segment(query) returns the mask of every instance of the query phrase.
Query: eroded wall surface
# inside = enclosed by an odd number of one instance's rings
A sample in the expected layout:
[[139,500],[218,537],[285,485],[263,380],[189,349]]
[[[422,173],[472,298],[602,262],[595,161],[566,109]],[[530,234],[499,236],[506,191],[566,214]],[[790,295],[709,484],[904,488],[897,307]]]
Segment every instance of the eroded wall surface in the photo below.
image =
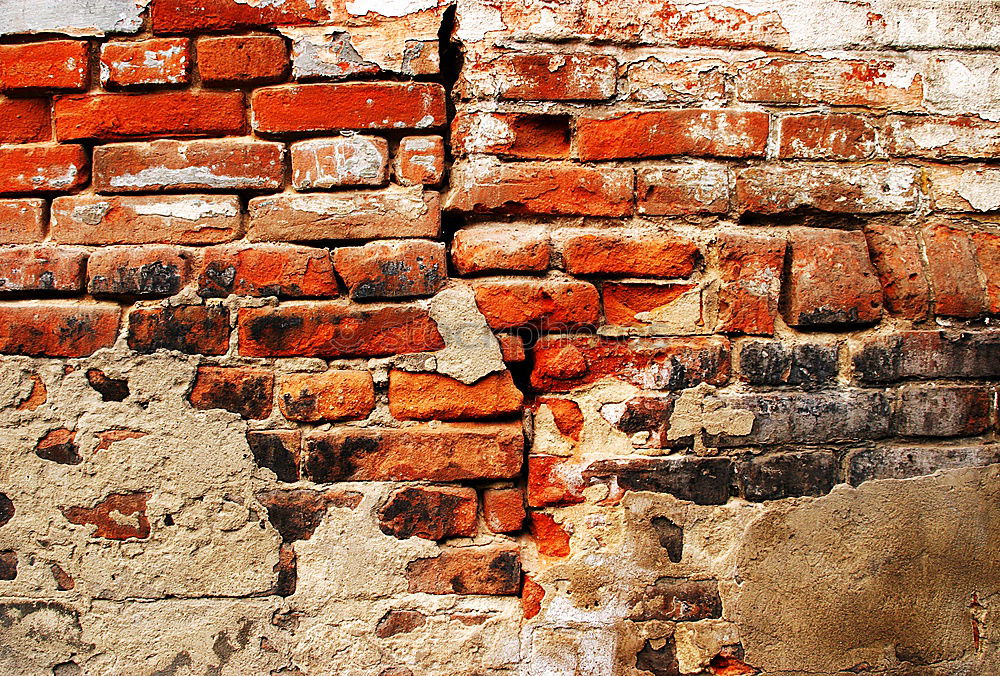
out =
[[819,674],[1000,674],[1000,444],[996,441],[1000,298],[1000,2],[993,0],[655,0],[0,0],[0,674],[73,676],[518,674],[532,676]]

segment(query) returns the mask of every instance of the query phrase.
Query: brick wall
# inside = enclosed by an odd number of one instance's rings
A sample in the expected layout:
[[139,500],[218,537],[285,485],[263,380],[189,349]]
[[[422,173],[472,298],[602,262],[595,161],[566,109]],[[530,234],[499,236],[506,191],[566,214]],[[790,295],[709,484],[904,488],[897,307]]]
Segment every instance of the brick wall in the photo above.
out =
[[1000,283],[1000,3],[957,0],[734,0],[720,4],[639,0],[351,0],[0,1],[0,671],[22,674],[514,674],[995,673],[1000,667],[997,483]]

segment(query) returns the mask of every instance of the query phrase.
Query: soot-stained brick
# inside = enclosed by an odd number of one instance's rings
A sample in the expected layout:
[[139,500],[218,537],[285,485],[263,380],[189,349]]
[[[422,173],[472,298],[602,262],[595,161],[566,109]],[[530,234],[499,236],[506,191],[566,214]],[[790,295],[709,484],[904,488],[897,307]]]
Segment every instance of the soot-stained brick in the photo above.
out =
[[683,552],[683,529],[668,518],[659,516],[652,518],[651,523],[658,540],[659,544],[667,553],[669,560],[674,563],[678,563],[681,561]]
[[75,441],[75,431],[64,428],[59,428],[49,432],[36,443],[35,454],[42,459],[65,465],[76,465],[81,463],[83,459],[80,455],[78,447]]
[[449,537],[474,535],[476,527],[477,498],[475,489],[459,487],[408,487],[395,491],[379,512],[379,526],[383,533],[402,539],[414,536],[434,540],[442,540]]
[[107,376],[104,372],[98,369],[89,369],[86,373],[87,380],[91,387],[99,393],[104,401],[113,401],[118,402],[122,401],[128,397],[130,393],[127,379],[118,379]]
[[305,489],[264,491],[257,494],[257,498],[267,510],[270,521],[286,543],[310,539],[329,507],[344,507],[352,509],[360,502],[361,495],[355,492],[330,490],[325,492]]
[[589,483],[601,480],[614,479],[622,490],[668,493],[682,500],[688,500],[700,505],[723,504],[728,500],[733,471],[732,462],[729,458],[697,457],[677,458],[639,458],[602,460],[592,463],[582,474]]
[[248,444],[258,466],[272,470],[280,482],[296,482],[299,478],[299,457],[301,441],[301,432],[297,430],[247,432],[247,438]]
[[693,621],[722,617],[722,602],[719,594],[718,583],[714,580],[689,581],[671,578],[659,578],[654,584],[646,586],[633,600],[630,618],[636,621],[662,620],[669,621]]
[[4,493],[0,493],[0,527],[7,525],[14,516],[16,511],[13,501]]
[[751,458],[737,464],[736,469],[737,480],[743,495],[748,501],[757,502],[802,496],[819,496],[830,492],[836,482],[837,465],[834,453],[826,451],[815,451],[811,452],[790,452]]

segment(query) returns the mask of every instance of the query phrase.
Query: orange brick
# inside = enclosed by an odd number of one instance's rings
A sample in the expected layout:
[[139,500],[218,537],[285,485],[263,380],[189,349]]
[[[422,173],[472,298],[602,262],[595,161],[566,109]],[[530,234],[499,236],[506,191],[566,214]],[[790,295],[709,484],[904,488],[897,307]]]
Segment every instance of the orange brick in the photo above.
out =
[[204,297],[225,297],[231,294],[246,296],[320,297],[336,297],[339,293],[330,252],[324,249],[282,244],[261,244],[252,246],[234,244],[208,248],[204,250],[198,278],[199,294]]
[[21,246],[0,250],[0,294],[23,292],[79,292],[83,289],[84,269],[87,259],[87,252],[81,249],[46,246]]
[[287,73],[289,65],[288,52],[284,39],[278,36],[264,35],[249,36],[202,37],[197,41],[198,59],[198,66],[202,81],[207,84],[221,84],[268,83],[282,80]]
[[[651,311],[667,306],[690,290],[697,288],[695,284],[628,284],[606,283],[601,287],[605,318],[608,324],[617,325],[627,325],[643,323],[635,318],[637,314]],[[691,317],[692,322],[697,321],[699,316]]]
[[477,305],[492,329],[505,329],[532,326],[545,330],[558,330],[585,325],[594,325],[599,321],[600,305],[598,292],[592,284],[575,280],[546,279],[542,280],[492,280],[477,282],[474,287]]
[[864,228],[871,257],[882,286],[886,306],[894,314],[907,319],[919,320],[926,317],[930,300],[930,292],[916,231],[900,225],[881,225],[871,224]]
[[84,185],[89,177],[89,156],[84,147],[73,145],[36,144],[38,145],[14,145],[0,146],[0,194],[11,193],[68,192]]
[[371,242],[360,247],[345,247],[336,249],[333,256],[337,273],[347,286],[352,299],[359,300],[429,296],[441,289],[447,281],[447,263],[444,244],[422,240],[396,240],[398,241]]
[[50,120],[49,103],[46,99],[27,98],[23,99],[13,99],[0,97],[0,144],[7,143],[23,143],[42,142],[50,140],[52,135]]
[[514,383],[509,371],[491,374],[473,384],[469,385],[447,376],[434,373],[412,373],[393,369],[389,379],[389,405],[391,414],[398,419],[411,420],[463,420],[502,417],[519,413],[523,403],[523,396]]
[[224,409],[250,419],[265,419],[270,416],[273,406],[273,394],[274,376],[271,371],[263,369],[232,367],[200,366],[198,370],[189,399],[195,409]]
[[515,544],[484,547],[465,547],[445,549],[436,557],[419,559],[408,564],[406,571],[409,591],[436,594],[513,595],[519,594],[521,586],[521,571],[519,551]]
[[980,267],[986,280],[987,310],[990,314],[1000,314],[1000,236],[993,232],[978,232],[973,235]]
[[89,71],[89,45],[86,41],[64,40],[49,41],[0,46],[0,90],[44,89],[57,90],[81,90],[87,88]]
[[96,296],[108,296],[150,298],[173,295],[179,292],[186,282],[189,268],[187,256],[170,246],[135,246],[107,247],[99,249],[91,255],[87,267],[89,292]]
[[477,227],[460,229],[453,237],[451,254],[452,262],[459,274],[466,275],[482,272],[523,271],[543,271],[548,268],[550,259],[550,245],[549,236],[543,228],[528,226],[509,226],[502,224],[490,224]]
[[292,184],[298,190],[346,186],[375,186],[385,184],[388,180],[388,142],[380,137],[356,135],[354,136],[301,141],[291,144]]
[[40,199],[0,199],[0,244],[26,244],[41,241],[45,235],[45,201]]
[[763,236],[732,233],[724,233],[718,240],[718,256],[721,284],[719,291],[719,322],[716,330],[720,332],[756,335],[770,335],[774,332],[786,246],[784,237]]
[[401,139],[396,154],[393,166],[393,173],[398,183],[405,185],[437,185],[442,181],[444,174],[445,151],[443,139],[439,136],[412,136]]
[[857,160],[871,157],[875,149],[875,127],[863,117],[847,114],[810,114],[784,117],[780,123],[780,137],[779,158],[810,159]]
[[486,153],[521,159],[567,159],[570,154],[570,115],[478,112],[463,112],[459,111],[452,122],[451,138],[452,152],[460,156],[472,153]]
[[78,357],[87,356],[104,347],[111,347],[117,336],[121,311],[116,304],[83,304],[58,302],[27,305],[0,305],[0,353],[52,357]]
[[321,3],[317,4],[314,0],[285,0],[279,3],[250,3],[239,0],[201,0],[195,4],[187,0],[157,0],[152,6],[151,16],[153,32],[158,33],[174,33],[230,30],[236,28],[269,27],[279,25],[307,25],[321,22],[329,18],[329,10]]
[[279,386],[279,405],[282,413],[287,419],[302,422],[324,422],[367,418],[375,406],[373,379],[370,373],[361,371],[333,370],[320,373],[291,374],[282,377]]
[[483,493],[483,513],[488,528],[495,533],[513,533],[521,530],[526,516],[523,491],[515,488],[507,489],[486,489]]
[[972,236],[960,228],[950,226],[944,222],[934,222],[923,227],[923,234],[929,279],[933,293],[933,307],[935,315],[968,318],[975,318],[986,311],[986,295],[977,272],[977,252]]
[[726,213],[729,208],[732,181],[729,170],[723,165],[704,163],[671,166],[645,167],[638,169],[636,190],[639,213],[649,215],[678,215],[704,213]]
[[382,532],[400,539],[416,537],[439,541],[452,537],[475,535],[478,501],[475,489],[466,487],[427,487],[419,486],[399,488],[378,511],[379,525]]
[[189,82],[189,53],[188,40],[184,38],[158,38],[148,40],[124,42],[110,42],[102,45],[100,54],[101,82],[105,87],[130,87],[148,85],[181,84]]
[[617,233],[597,233],[576,235],[567,240],[563,248],[564,263],[567,271],[573,274],[618,275],[645,277],[685,277],[691,274],[699,257],[699,247],[688,238],[678,235],[652,234],[626,231]]

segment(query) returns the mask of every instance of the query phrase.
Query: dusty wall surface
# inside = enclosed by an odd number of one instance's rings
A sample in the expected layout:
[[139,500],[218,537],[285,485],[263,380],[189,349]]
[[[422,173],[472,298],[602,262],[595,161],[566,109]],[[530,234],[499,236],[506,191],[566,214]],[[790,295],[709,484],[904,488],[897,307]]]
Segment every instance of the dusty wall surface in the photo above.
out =
[[529,676],[820,674],[1000,674],[1000,446],[998,435],[1000,276],[1000,2],[993,0],[521,0],[0,0],[0,674],[72,676],[522,674]]

